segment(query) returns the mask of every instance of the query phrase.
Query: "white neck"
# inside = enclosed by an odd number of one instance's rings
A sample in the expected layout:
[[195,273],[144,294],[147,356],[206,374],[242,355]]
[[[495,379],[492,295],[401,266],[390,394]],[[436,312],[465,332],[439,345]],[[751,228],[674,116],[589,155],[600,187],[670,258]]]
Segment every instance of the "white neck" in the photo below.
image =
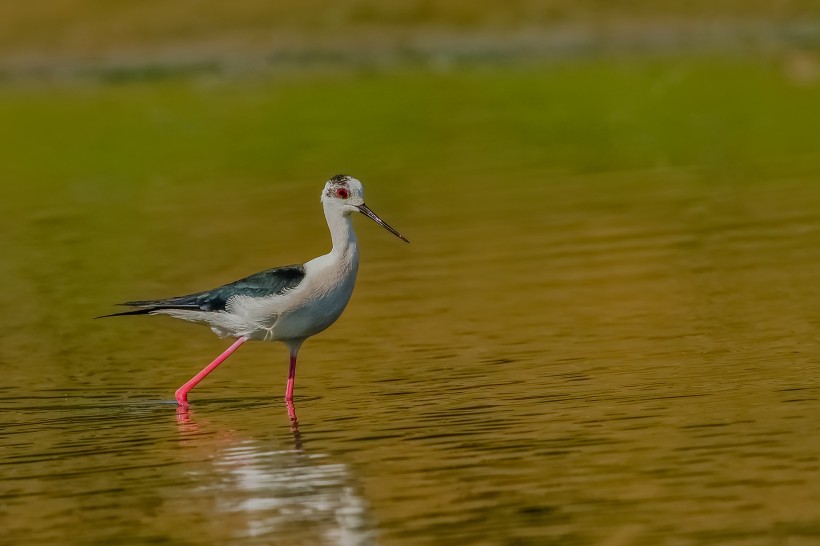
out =
[[358,242],[353,228],[351,215],[342,213],[340,209],[334,206],[324,205],[324,211],[331,235],[333,248],[331,254],[354,262],[358,262]]

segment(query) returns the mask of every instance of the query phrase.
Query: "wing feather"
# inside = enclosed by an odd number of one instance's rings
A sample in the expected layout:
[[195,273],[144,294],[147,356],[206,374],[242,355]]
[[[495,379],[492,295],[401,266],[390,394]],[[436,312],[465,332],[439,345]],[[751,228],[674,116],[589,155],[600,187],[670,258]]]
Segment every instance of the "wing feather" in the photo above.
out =
[[229,300],[233,297],[240,295],[260,298],[275,295],[281,294],[298,286],[303,280],[305,276],[305,269],[303,265],[291,265],[266,270],[249,276],[211,290],[159,300],[141,300],[125,302],[119,305],[140,308],[133,310],[101,316],[96,318],[145,314],[171,309],[216,312],[225,310]]

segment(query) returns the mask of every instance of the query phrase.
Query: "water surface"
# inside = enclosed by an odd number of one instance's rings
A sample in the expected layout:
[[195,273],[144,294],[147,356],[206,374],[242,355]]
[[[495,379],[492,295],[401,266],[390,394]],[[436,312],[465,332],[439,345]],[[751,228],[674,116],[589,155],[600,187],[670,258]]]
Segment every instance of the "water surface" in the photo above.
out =
[[200,186],[157,177],[132,186],[75,174],[85,164],[78,161],[70,184],[53,183],[54,164],[28,173],[50,192],[19,190],[1,205],[2,367],[0,449],[0,517],[7,544],[574,544],[808,544],[820,539],[820,442],[816,420],[820,407],[817,367],[820,258],[820,189],[809,163],[778,176],[775,157],[765,174],[748,176],[745,167],[682,165],[560,169],[523,160],[519,150],[474,164],[429,161],[421,174],[401,169],[393,179],[362,174],[371,207],[414,242],[406,246],[364,218],[356,219],[363,259],[354,299],[337,325],[306,343],[301,353],[295,394],[300,430],[293,432],[281,397],[287,373],[287,351],[278,344],[247,344],[191,394],[192,408],[181,414],[171,402],[174,389],[228,345],[200,327],[153,316],[93,321],[118,301],[205,289],[267,267],[306,260],[330,248],[318,201],[323,179],[260,175],[242,168],[230,183],[204,181]]

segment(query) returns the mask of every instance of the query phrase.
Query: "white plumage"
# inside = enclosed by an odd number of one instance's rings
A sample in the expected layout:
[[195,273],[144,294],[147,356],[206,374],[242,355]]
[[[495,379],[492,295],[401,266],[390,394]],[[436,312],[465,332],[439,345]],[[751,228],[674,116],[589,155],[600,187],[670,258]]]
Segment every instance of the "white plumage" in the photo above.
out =
[[357,276],[359,259],[358,243],[352,224],[352,213],[357,212],[366,215],[406,242],[406,238],[384,222],[364,204],[364,187],[360,181],[347,175],[338,175],[328,180],[322,192],[321,201],[332,238],[332,251],[305,263],[267,270],[212,290],[161,300],[132,301],[124,304],[138,309],[108,316],[143,314],[158,314],[208,325],[217,335],[238,339],[229,349],[177,391],[176,397],[180,405],[187,405],[187,392],[245,341],[282,341],[290,348],[291,366],[285,398],[291,401],[295,371],[296,356],[301,345],[307,338],[324,330],[339,318],[351,297]]

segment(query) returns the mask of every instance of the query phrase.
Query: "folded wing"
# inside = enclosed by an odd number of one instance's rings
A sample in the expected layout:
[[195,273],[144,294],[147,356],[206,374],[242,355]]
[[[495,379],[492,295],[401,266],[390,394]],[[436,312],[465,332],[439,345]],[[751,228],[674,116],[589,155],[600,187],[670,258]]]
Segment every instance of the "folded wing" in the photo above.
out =
[[303,265],[290,265],[266,270],[211,290],[160,300],[145,300],[125,302],[120,305],[138,308],[133,310],[103,316],[98,318],[117,316],[148,314],[171,309],[213,312],[225,311],[228,302],[232,297],[240,295],[261,298],[281,294],[298,286],[303,280],[305,276],[305,269]]

